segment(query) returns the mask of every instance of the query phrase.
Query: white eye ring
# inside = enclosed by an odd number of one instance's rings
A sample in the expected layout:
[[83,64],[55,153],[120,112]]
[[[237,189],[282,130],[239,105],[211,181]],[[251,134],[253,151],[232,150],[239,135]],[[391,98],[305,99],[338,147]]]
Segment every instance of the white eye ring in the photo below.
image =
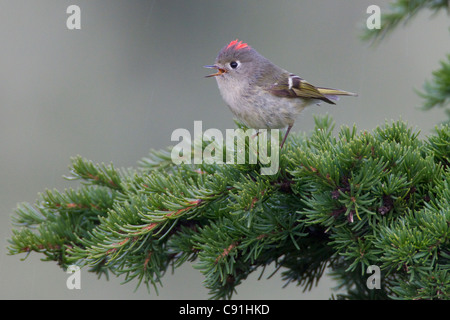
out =
[[231,61],[229,64],[232,69],[236,69],[240,64],[241,63],[237,60],[233,60],[235,61]]

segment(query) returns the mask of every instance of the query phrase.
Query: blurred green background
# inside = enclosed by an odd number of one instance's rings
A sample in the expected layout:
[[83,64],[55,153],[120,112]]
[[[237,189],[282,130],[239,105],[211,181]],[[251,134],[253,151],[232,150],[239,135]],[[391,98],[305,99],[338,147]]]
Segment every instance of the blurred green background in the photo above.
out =
[[[172,131],[178,128],[193,130],[193,120],[203,120],[203,128],[234,128],[232,115],[222,100],[214,80],[202,78],[209,72],[201,66],[213,63],[217,53],[228,42],[237,38],[246,42],[275,63],[317,85],[358,92],[359,97],[341,99],[337,106],[322,105],[305,110],[295,124],[293,131],[310,131],[313,127],[313,114],[330,113],[338,126],[356,124],[359,130],[371,130],[389,120],[404,119],[425,137],[444,116],[442,110],[418,111],[422,101],[412,90],[419,88],[450,50],[448,38],[448,16],[441,14],[431,17],[431,13],[423,12],[406,26],[398,29],[376,48],[358,40],[369,16],[367,6],[375,4],[387,11],[389,1],[341,0],[304,1],[294,0],[162,1],[129,0],[65,1],[0,0],[0,235],[0,299],[203,299],[209,297],[202,285],[202,275],[187,264],[164,277],[160,295],[149,294],[143,285],[134,293],[135,283],[120,285],[122,278],[111,277],[110,281],[100,280],[83,269],[81,275],[81,290],[68,290],[65,283],[68,276],[54,262],[40,262],[41,255],[31,254],[25,262],[19,260],[25,256],[7,256],[7,240],[11,234],[10,217],[18,202],[34,202],[38,193],[46,189],[76,187],[61,177],[67,175],[71,157],[79,154],[95,162],[113,163],[117,167],[131,167],[152,148],[157,149],[176,144],[170,140]],[[237,289],[236,299],[328,299],[335,283],[326,277],[312,291],[304,293],[294,283],[285,288],[279,273],[266,281],[272,270],[267,270],[259,282],[257,271]],[[67,6],[75,4],[81,8],[81,30],[67,30]]]

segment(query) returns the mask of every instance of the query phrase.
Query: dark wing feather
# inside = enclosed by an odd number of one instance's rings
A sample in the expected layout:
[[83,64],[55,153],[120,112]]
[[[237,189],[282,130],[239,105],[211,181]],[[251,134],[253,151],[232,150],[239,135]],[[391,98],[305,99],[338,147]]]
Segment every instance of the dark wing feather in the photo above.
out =
[[301,78],[292,74],[283,74],[283,76],[273,85],[267,90],[277,96],[291,98],[315,99],[324,101],[331,104],[335,104],[335,103],[322,94],[317,88]]

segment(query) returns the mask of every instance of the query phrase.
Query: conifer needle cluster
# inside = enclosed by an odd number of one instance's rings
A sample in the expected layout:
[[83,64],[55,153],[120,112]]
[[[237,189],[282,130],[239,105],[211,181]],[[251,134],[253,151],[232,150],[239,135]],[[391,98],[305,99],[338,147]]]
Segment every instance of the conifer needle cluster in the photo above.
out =
[[[230,298],[239,284],[258,268],[274,263],[286,282],[292,282],[309,288],[319,280],[327,266],[349,293],[345,297],[376,298],[441,299],[450,296],[449,260],[450,256],[450,127],[442,126],[424,141],[403,122],[387,123],[371,132],[358,132],[356,128],[342,127],[336,137],[332,134],[333,124],[329,117],[316,118],[316,128],[309,136],[293,135],[281,153],[279,173],[271,176],[261,175],[259,165],[229,164],[171,165],[170,151],[154,151],[140,162],[136,169],[118,170],[111,165],[95,164],[80,157],[73,158],[70,179],[81,180],[81,187],[64,191],[48,190],[41,194],[35,205],[23,204],[18,207],[13,218],[15,226],[9,248],[11,254],[38,252],[65,268],[73,264],[88,268],[98,274],[124,275],[125,282],[133,281],[157,288],[167,270],[192,260],[205,277],[205,284],[213,298]],[[382,289],[370,289],[365,285],[368,277],[366,270],[371,265],[378,266],[382,273]]]

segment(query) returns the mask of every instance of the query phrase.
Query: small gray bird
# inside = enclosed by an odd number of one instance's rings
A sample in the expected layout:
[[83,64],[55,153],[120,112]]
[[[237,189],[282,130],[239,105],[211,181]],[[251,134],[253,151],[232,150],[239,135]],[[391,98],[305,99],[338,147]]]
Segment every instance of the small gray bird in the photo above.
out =
[[228,44],[219,52],[214,65],[204,66],[208,68],[217,69],[217,72],[205,77],[215,77],[221,94],[226,103],[238,120],[250,128],[259,129],[273,129],[288,128],[281,144],[282,148],[298,114],[306,107],[312,104],[317,104],[324,101],[330,104],[336,104],[331,100],[338,100],[338,96],[356,96],[356,94],[341,90],[314,86],[303,79],[277,66],[257,52],[247,44],[236,39]]

